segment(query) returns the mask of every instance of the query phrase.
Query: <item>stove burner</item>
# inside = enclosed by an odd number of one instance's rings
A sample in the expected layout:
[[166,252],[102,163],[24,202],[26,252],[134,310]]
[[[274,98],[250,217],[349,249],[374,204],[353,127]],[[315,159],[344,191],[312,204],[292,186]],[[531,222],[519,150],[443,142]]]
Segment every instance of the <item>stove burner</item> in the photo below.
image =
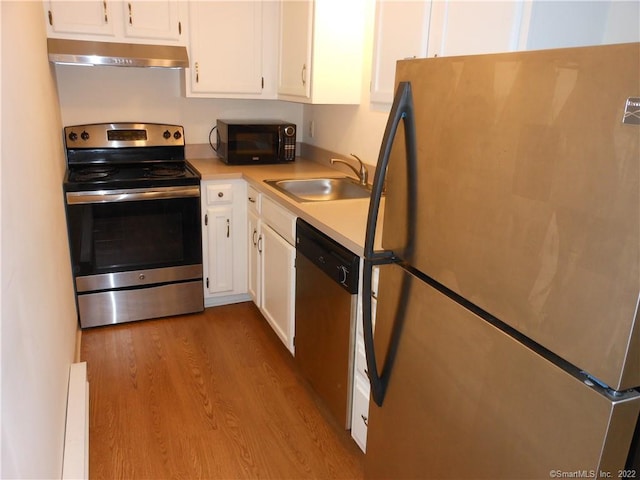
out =
[[169,177],[173,178],[184,177],[185,175],[185,169],[184,165],[164,165],[160,166],[153,166],[147,169],[144,176],[156,178],[160,177],[165,178]]
[[88,166],[90,167],[85,167],[79,170],[75,171],[73,175],[74,181],[84,181],[104,179],[109,177],[116,173],[119,170],[115,167],[111,166]]

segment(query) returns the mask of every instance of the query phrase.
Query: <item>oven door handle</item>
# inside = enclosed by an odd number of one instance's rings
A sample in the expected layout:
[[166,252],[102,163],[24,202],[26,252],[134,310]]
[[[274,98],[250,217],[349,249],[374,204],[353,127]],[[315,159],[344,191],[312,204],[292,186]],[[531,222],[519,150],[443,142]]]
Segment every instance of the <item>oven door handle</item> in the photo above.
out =
[[137,189],[107,190],[72,192],[67,192],[66,195],[67,204],[84,204],[107,203],[137,201],[145,200],[168,199],[195,197],[200,197],[200,191],[199,186],[181,186],[177,187],[165,187]]

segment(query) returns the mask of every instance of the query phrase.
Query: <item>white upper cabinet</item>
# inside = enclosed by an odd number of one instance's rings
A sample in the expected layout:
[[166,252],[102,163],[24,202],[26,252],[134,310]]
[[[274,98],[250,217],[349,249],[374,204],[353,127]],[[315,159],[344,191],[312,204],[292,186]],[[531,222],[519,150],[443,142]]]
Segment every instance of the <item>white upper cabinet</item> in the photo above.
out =
[[185,44],[182,21],[183,13],[183,3],[178,0],[154,0],[150,1],[136,0],[125,1],[119,0],[89,0],[79,1],[45,0],[44,3],[48,38],[55,38],[132,43],[148,43],[174,45]]
[[298,102],[324,104],[359,104],[361,100],[363,53],[365,37],[365,0],[287,0],[280,3],[280,44],[278,90],[278,98]]
[[186,78],[187,96],[196,97],[239,98],[276,98],[276,86],[278,21],[279,8],[277,2],[254,0],[252,1],[197,1],[189,2],[189,46],[190,68],[185,72]]
[[288,95],[308,99],[311,94],[310,82],[312,47],[313,21],[313,1],[283,1],[281,5],[281,14],[280,55],[278,93],[282,95]]
[[399,59],[424,57],[427,50],[430,15],[431,11],[431,1],[380,1],[376,2],[376,12],[374,36],[374,51],[372,67],[371,92],[371,102],[389,102],[393,97],[394,80],[396,63]]
[[391,103],[393,96],[395,61],[409,57],[425,57],[479,54],[550,48],[558,48],[640,41],[640,2],[608,0],[560,1],[532,0],[399,0],[377,0],[375,42],[372,72],[371,102]]
[[47,16],[47,32],[49,37],[72,37],[83,35],[95,35],[105,37],[115,37],[116,33],[114,19],[112,12],[112,4],[103,0],[89,0],[81,2],[50,0],[44,2],[45,12]]
[[520,48],[527,50],[634,42],[640,42],[640,3],[636,0],[615,0],[547,1],[537,0],[532,3],[530,14],[527,19],[528,30],[522,36]]
[[181,37],[182,31],[182,26],[179,15],[178,2],[169,0],[159,1],[151,1],[131,0],[126,2],[125,21],[125,36],[129,38],[158,39],[178,42]]
[[518,50],[521,27],[526,5],[531,3],[523,0],[508,0],[486,1],[432,0],[431,13],[428,41],[428,57],[494,53]]

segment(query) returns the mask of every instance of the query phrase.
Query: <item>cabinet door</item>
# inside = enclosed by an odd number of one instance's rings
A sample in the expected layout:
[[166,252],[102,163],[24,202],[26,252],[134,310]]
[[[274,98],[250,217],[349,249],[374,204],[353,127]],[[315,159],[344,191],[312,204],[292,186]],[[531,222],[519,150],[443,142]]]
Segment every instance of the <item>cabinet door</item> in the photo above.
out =
[[251,297],[255,304],[259,307],[261,303],[260,292],[260,268],[262,244],[260,219],[255,213],[249,212],[248,215],[248,248],[248,290]]
[[136,38],[152,38],[179,41],[182,28],[179,17],[178,0],[172,0],[152,1],[130,0],[123,5],[125,10],[124,14],[125,22],[125,36]]
[[352,437],[356,442],[363,452],[366,452],[366,445],[368,425],[369,407],[369,396],[370,392],[366,377],[355,376],[354,381],[354,387],[352,413],[351,433]]
[[451,56],[505,52],[517,50],[519,46],[521,30],[525,9],[529,7],[524,0],[501,0],[487,1],[459,0],[434,0],[432,4],[428,44],[428,56]]
[[205,273],[205,286],[207,292],[211,294],[233,290],[233,243],[231,234],[233,226],[233,209],[232,205],[226,205],[222,206],[209,207],[206,212],[207,251],[208,251],[207,267]]
[[374,38],[374,52],[372,68],[371,91],[371,102],[391,103],[393,100],[395,80],[395,67],[398,60],[409,58],[419,58],[426,57],[431,7],[431,1],[418,1],[412,0],[400,1],[378,0],[376,4],[376,18]]
[[294,353],[293,341],[295,320],[294,312],[295,298],[295,248],[288,243],[266,224],[262,224],[262,266],[261,281],[262,313],[290,352]]
[[280,60],[278,90],[278,94],[297,96],[309,99],[311,95],[311,67],[313,20],[313,0],[294,0],[292,1],[282,1],[281,6],[281,18]]
[[49,33],[58,34],[90,34],[106,36],[115,36],[114,21],[112,13],[112,3],[105,0],[88,0],[80,2],[76,1],[48,0],[45,4]]
[[226,1],[204,2],[189,2],[190,59],[191,65],[188,74],[189,93],[226,94],[248,94],[259,95],[262,91],[262,1]]
[[552,2],[534,1],[531,10],[531,19],[528,28],[529,32],[523,47],[529,50],[572,47],[613,43],[628,43],[640,41],[640,1],[594,1],[584,0],[582,1],[556,1]]

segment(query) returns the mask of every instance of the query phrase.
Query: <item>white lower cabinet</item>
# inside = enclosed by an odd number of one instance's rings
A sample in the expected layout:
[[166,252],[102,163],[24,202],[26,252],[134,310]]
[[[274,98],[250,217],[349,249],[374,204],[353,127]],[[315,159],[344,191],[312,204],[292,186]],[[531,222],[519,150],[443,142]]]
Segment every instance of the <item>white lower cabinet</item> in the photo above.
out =
[[356,376],[354,382],[353,405],[352,412],[351,435],[354,440],[364,453],[366,451],[368,419],[370,388],[367,380],[359,376]]
[[247,236],[249,244],[248,253],[249,262],[248,271],[248,290],[253,300],[272,328],[290,352],[294,354],[295,304],[295,227],[296,216],[249,186],[247,195],[248,201],[248,229]]
[[256,305],[260,306],[261,302],[260,289],[260,251],[262,250],[261,223],[259,215],[249,210],[248,215],[248,232],[249,236],[248,265],[248,290],[249,294]]
[[223,205],[225,206],[208,207],[205,214],[205,223],[207,234],[207,243],[208,259],[213,260],[208,262],[208,273],[205,278],[206,289],[208,293],[213,294],[231,291],[233,287],[234,272],[233,271],[233,251],[234,247],[231,233],[231,229],[233,221],[233,205]]
[[295,247],[290,244],[267,224],[262,223],[262,245],[261,300],[261,309],[266,319],[288,349],[293,355],[294,351],[293,341],[295,324],[294,310],[295,306],[295,258],[296,252]]
[[227,180],[225,181],[202,181],[201,192],[203,236],[203,271],[205,306],[211,306],[249,300],[247,292],[246,204],[244,200],[247,186],[245,180]]
[[[369,407],[370,391],[370,386],[367,371],[366,355],[364,343],[363,326],[362,291],[362,285],[360,283],[357,316],[354,368],[353,397],[351,423],[351,436],[361,449],[366,452]],[[375,324],[379,271],[379,267],[374,267],[372,274],[372,316],[373,326],[375,330]],[[360,269],[361,273],[363,269],[363,263],[361,259]]]

